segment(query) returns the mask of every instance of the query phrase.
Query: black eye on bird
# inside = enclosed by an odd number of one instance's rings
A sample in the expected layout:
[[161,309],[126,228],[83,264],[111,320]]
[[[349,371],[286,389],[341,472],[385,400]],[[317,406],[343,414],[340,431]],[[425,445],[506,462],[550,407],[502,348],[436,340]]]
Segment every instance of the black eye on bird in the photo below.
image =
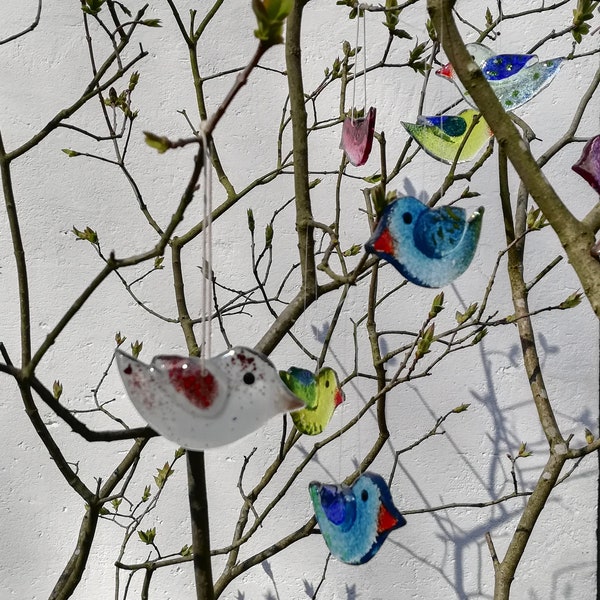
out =
[[244,374],[243,379],[244,383],[248,384],[249,385],[253,384],[255,380],[255,375],[249,372]]
[[361,499],[366,502],[368,499],[368,497],[369,495],[367,490],[363,490],[361,493]]

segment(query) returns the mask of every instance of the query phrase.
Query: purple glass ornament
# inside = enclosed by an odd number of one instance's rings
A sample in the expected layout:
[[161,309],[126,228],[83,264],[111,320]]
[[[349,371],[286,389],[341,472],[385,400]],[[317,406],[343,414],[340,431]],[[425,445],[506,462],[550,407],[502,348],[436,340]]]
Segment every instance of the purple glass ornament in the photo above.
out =
[[376,116],[376,107],[370,107],[366,117],[360,118],[356,118],[348,117],[344,120],[340,148],[343,149],[350,163],[355,166],[360,166],[366,163],[372,147]]
[[588,141],[584,147],[580,159],[571,168],[581,176],[600,194],[600,135],[597,135]]

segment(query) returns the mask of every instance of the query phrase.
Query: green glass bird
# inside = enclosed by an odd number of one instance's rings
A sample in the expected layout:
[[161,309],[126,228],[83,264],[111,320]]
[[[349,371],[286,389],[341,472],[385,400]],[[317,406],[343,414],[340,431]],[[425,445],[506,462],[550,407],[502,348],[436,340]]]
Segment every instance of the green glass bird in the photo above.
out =
[[306,403],[304,408],[291,414],[294,424],[300,432],[309,435],[316,435],[321,433],[329,422],[335,410],[344,400],[344,393],[340,387],[337,375],[333,369],[326,367],[315,374],[308,370],[291,366],[287,371],[280,371],[280,375],[283,381],[292,392]]
[[[493,134],[485,120],[480,116],[477,122],[472,126],[475,117],[481,113],[472,109],[467,109],[455,116],[448,115],[434,116],[419,116],[417,123],[401,122],[411,136],[429,155],[438,160],[450,164],[454,163],[458,153],[460,153],[456,162],[460,163],[472,160],[482,149]],[[462,141],[468,136],[461,149]]]

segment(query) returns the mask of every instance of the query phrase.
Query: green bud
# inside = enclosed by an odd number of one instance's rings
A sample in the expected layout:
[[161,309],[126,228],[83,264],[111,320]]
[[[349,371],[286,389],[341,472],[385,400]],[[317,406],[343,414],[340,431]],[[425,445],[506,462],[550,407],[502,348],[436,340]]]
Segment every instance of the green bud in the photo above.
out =
[[521,457],[528,457],[532,455],[532,453],[526,449],[527,445],[524,441],[520,445],[518,452],[518,456]]
[[117,347],[121,345],[127,338],[123,336],[122,336],[120,331],[118,331],[115,335],[115,341],[117,345]]
[[247,210],[247,218],[249,231],[253,234],[255,230],[255,222],[253,212],[251,208],[250,208],[248,209]]
[[56,380],[53,384],[53,395],[56,400],[58,400],[61,396],[63,391],[63,387],[60,381]]
[[136,340],[135,342],[131,343],[131,348],[132,354],[134,358],[138,358],[141,351],[143,347],[143,342]]
[[174,472],[170,467],[169,463],[166,461],[162,468],[157,468],[157,475],[154,476],[154,480],[158,488],[161,489],[164,485],[169,476],[173,474]]
[[67,156],[71,157],[75,157],[80,155],[80,153],[76,151],[67,148],[63,148],[62,151],[63,153],[67,154]]
[[138,535],[141,541],[146,544],[149,545],[153,543],[156,536],[156,528],[154,527],[145,531],[138,530]]
[[585,428],[585,437],[587,444],[591,444],[594,442],[595,438],[591,431],[587,428]]
[[343,255],[347,257],[350,256],[354,256],[358,254],[361,250],[362,246],[358,244],[353,244],[351,247],[343,252]]
[[484,328],[478,332],[474,337],[472,343],[471,341],[471,345],[475,345],[479,343],[487,334],[488,332],[487,328]]
[[78,239],[88,241],[94,245],[98,245],[99,239],[96,231],[92,230],[89,226],[86,226],[85,230],[82,231],[73,226],[72,232],[76,235]]
[[148,486],[145,486],[144,491],[142,497],[142,502],[145,502],[150,498],[151,494],[151,490],[150,485],[146,485]]
[[160,153],[163,153],[170,149],[171,143],[169,139],[163,136],[159,136],[150,132],[144,131],[145,140],[146,144],[155,149]]
[[417,345],[416,355],[417,361],[421,358],[426,354],[430,352],[430,347],[432,343],[434,338],[435,329],[435,325],[433,322],[423,333]]
[[444,300],[444,293],[443,291],[436,295],[434,299],[428,316],[430,319],[433,318],[443,310],[444,308],[443,304]]
[[578,306],[581,302],[582,298],[582,294],[579,292],[575,292],[570,295],[562,302],[559,305],[559,309],[567,309],[572,308]]
[[478,303],[473,303],[466,309],[467,310],[463,313],[456,311],[455,318],[459,325],[464,323],[472,317],[476,311],[478,307]]
[[265,248],[270,248],[272,244],[273,234],[273,228],[271,224],[270,223],[266,225],[265,232]]
[[470,406],[470,403],[465,403],[455,407],[452,411],[452,412],[457,414],[460,413],[467,411]]

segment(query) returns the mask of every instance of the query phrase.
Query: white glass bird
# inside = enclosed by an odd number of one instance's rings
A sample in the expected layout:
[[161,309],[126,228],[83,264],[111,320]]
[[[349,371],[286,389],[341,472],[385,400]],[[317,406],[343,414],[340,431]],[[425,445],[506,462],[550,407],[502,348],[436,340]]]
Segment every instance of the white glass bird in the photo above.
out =
[[117,364],[128,395],[141,416],[161,435],[187,449],[200,450],[222,446],[240,439],[256,430],[277,414],[304,408],[304,402],[290,391],[280,378],[277,370],[267,357],[252,349],[238,346],[210,359],[164,355],[156,356],[148,365],[121,351],[116,351]]

